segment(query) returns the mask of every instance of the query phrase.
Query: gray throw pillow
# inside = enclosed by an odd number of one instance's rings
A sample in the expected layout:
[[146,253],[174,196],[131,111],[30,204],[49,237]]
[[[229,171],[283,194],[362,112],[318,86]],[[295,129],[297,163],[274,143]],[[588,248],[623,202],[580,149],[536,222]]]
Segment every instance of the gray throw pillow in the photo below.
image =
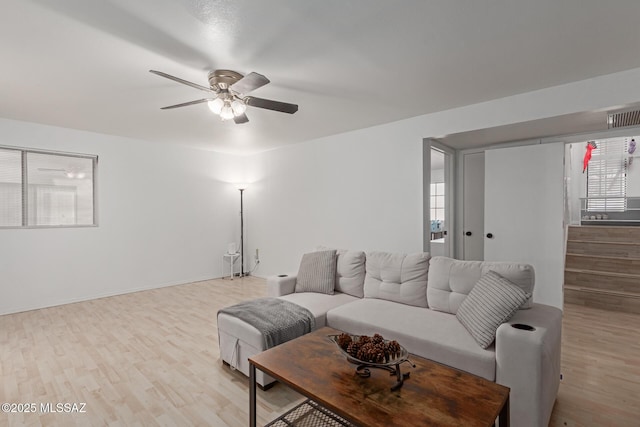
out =
[[295,288],[295,292],[312,292],[323,293],[333,295],[335,288],[337,258],[335,250],[327,250],[304,254],[301,261],[299,269]]
[[456,317],[468,331],[482,348],[487,349],[495,339],[497,328],[503,323],[509,320],[520,307],[531,295],[525,292],[519,287],[497,273],[490,271],[481,277],[468,295],[461,304],[457,312]]

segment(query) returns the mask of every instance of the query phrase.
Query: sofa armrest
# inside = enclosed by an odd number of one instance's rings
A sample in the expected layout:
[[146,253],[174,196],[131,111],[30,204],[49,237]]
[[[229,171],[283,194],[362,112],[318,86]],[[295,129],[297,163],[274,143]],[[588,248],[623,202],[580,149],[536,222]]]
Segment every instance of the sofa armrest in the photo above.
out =
[[[511,406],[511,425],[540,427],[548,425],[559,387],[561,370],[561,345],[562,311],[554,307],[535,303],[531,309],[518,311],[509,322],[501,325],[497,330],[495,346],[496,352],[496,382],[511,388],[510,396]],[[512,325],[529,325],[533,330],[519,329]]]
[[297,278],[297,274],[290,274],[285,276],[283,275],[275,276],[271,276],[267,277],[267,296],[271,297],[275,297],[290,294],[294,292]]

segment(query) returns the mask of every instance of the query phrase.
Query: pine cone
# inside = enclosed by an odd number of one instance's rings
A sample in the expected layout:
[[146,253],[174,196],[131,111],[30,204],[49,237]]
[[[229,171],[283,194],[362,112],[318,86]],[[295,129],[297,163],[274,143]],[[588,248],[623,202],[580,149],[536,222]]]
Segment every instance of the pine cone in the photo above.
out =
[[385,357],[384,350],[382,347],[376,347],[375,360],[376,363],[382,363],[385,361]]
[[368,343],[363,344],[358,352],[357,358],[363,361],[369,362],[373,362],[376,357],[376,349],[374,344],[370,342],[366,342]]
[[348,354],[353,357],[358,358],[358,353],[361,347],[359,343],[355,341],[353,341],[348,345],[347,350]]
[[394,340],[387,343],[386,348],[387,352],[389,353],[390,357],[398,357],[400,354],[400,346],[398,342]]
[[337,343],[340,347],[341,348],[346,351],[348,350],[348,346],[352,343],[352,339],[351,336],[345,333],[343,333],[339,335],[337,339]]
[[361,337],[360,335],[359,342],[362,346],[363,345],[367,343],[371,342],[371,337],[364,335],[362,335]]
[[362,335],[355,339],[347,334],[341,334],[338,338],[337,342],[349,355],[365,362],[374,363],[383,363],[388,362],[393,359],[400,356],[401,347],[396,340],[386,342],[380,334],[376,333],[371,337],[366,335]]

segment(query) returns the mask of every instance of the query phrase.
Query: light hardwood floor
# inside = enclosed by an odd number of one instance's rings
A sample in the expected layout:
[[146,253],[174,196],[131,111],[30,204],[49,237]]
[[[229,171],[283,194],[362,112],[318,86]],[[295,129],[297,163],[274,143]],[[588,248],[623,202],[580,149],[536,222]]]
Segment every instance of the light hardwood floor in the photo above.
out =
[[[185,426],[189,425],[244,426],[248,424],[248,379],[224,366],[219,359],[215,314],[219,308],[244,300],[265,295],[264,280],[249,277],[244,279],[205,281],[15,314],[0,316],[0,403],[35,404],[37,413],[0,413],[0,426]],[[566,306],[563,335],[563,380],[552,418],[551,426],[637,426],[640,419],[640,367],[638,363],[640,348],[639,315],[616,313],[576,306]],[[267,392],[259,391],[258,420],[262,425],[302,401],[301,396],[279,384]],[[48,403],[86,403],[85,413],[41,413],[41,406]]]

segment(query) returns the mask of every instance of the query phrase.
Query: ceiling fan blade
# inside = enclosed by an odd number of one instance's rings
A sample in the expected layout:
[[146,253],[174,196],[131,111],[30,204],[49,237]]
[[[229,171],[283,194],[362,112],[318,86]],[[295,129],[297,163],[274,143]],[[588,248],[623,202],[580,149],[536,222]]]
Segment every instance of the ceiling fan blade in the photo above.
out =
[[276,101],[260,98],[254,97],[246,97],[245,100],[246,104],[250,106],[276,111],[292,114],[298,111],[298,105],[292,104]]
[[234,122],[237,124],[241,124],[249,122],[249,120],[247,116],[244,113],[239,116],[235,117],[234,118]]
[[214,100],[211,98],[206,98],[204,99],[203,99],[177,104],[165,107],[161,107],[162,110],[171,109],[188,106],[206,102]]
[[253,72],[251,72],[235,83],[231,87],[232,90],[236,92],[241,94],[245,94],[250,92],[271,82],[270,80],[263,75]]
[[179,78],[159,71],[154,70],[150,70],[148,71],[152,73],[166,78],[177,82],[183,84],[190,86],[194,88],[202,90],[208,92],[215,92],[214,90],[208,87],[202,86]]

